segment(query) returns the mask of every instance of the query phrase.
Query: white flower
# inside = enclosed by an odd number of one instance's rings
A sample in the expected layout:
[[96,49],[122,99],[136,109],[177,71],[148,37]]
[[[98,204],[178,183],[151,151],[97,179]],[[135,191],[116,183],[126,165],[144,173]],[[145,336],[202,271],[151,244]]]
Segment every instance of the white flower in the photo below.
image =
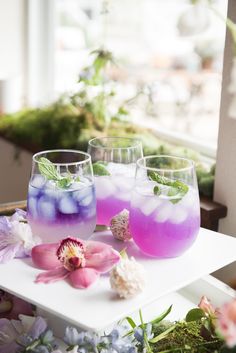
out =
[[127,258],[121,258],[120,262],[113,268],[110,274],[110,280],[111,288],[116,291],[118,295],[122,298],[129,298],[134,296],[143,291],[145,284],[145,272],[141,264],[139,264],[132,256],[129,260],[128,256]]
[[15,221],[11,222],[11,233],[13,237],[13,241],[22,245],[26,252],[26,253],[30,253],[30,252],[32,248],[33,247],[40,242],[39,238],[33,236],[31,229],[29,225],[23,222],[22,222]]
[[127,241],[131,239],[133,237],[132,236],[129,229],[129,211],[126,209],[125,209],[119,213],[112,218],[111,221],[110,228],[113,235],[116,239],[123,241]]

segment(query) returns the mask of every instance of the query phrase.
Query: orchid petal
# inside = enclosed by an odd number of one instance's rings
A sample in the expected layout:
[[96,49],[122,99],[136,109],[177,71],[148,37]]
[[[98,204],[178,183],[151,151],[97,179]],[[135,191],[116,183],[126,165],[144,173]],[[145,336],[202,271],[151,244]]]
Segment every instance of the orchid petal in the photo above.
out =
[[10,221],[25,221],[26,219],[26,215],[27,215],[26,211],[25,211],[21,209],[17,208],[16,207],[15,212],[10,218]]
[[63,267],[57,267],[57,268],[38,274],[35,281],[37,283],[52,283],[61,280],[65,278],[69,275],[70,272],[68,271]]
[[12,244],[3,245],[0,237],[0,263],[6,263],[13,259],[15,256],[20,247],[20,244],[16,243]]
[[62,265],[58,258],[56,253],[58,248],[58,243],[52,243],[50,244],[44,244],[36,245],[32,250],[31,254],[34,265],[38,268],[48,270],[54,269]]
[[95,270],[91,268],[80,268],[74,271],[69,274],[69,278],[73,287],[82,289],[87,288],[94,283],[99,276],[98,272]]
[[7,217],[5,216],[1,217],[0,218],[0,235],[7,235],[9,234],[11,229],[11,225]]
[[98,272],[104,273],[109,271],[115,264],[119,262],[120,258],[120,257],[119,253],[110,246],[109,245],[94,241],[89,241],[87,246],[86,249],[86,267],[95,269]]

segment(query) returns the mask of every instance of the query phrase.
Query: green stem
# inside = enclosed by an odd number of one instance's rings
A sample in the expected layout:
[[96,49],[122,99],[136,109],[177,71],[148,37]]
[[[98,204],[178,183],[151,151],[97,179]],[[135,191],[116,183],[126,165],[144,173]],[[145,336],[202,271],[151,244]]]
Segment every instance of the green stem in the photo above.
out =
[[147,353],[152,353],[152,350],[149,344],[148,339],[145,328],[145,326],[142,315],[141,310],[139,310],[140,321],[141,323],[141,327],[143,331],[143,336],[145,345],[147,349]]

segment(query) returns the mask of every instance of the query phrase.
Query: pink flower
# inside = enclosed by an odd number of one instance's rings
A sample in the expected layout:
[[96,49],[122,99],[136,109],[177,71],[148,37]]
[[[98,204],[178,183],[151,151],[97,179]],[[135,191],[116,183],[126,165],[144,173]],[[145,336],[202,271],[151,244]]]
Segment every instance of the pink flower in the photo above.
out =
[[216,310],[209,300],[206,296],[202,296],[202,297],[199,304],[198,303],[198,307],[204,311],[208,316],[215,316]]
[[51,283],[68,277],[72,285],[76,288],[87,288],[98,278],[100,274],[108,272],[120,259],[119,253],[110,246],[101,242],[93,241],[85,241],[78,238],[67,237],[59,243],[37,245],[32,250],[32,260],[37,267],[47,270],[47,271],[39,274],[36,278],[36,283]]
[[1,290],[0,291],[0,318],[13,319],[18,319],[19,314],[29,315],[33,315],[32,305],[21,299],[13,295],[7,293]]
[[220,309],[217,322],[217,327],[218,331],[223,338],[224,338],[226,343],[228,347],[232,348],[232,347],[236,346],[236,299],[234,299],[234,300],[226,304],[221,308]]

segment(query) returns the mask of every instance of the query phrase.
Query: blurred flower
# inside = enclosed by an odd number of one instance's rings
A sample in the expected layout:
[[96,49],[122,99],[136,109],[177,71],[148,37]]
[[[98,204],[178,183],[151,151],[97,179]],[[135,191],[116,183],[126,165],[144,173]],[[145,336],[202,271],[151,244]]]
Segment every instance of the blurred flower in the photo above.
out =
[[110,228],[112,233],[114,237],[115,238],[122,241],[127,241],[131,239],[133,237],[132,236],[129,229],[129,211],[126,209],[123,210],[112,218],[111,221]]
[[100,273],[106,273],[120,260],[120,256],[118,252],[114,250],[111,246],[101,242],[95,241],[84,241],[78,238],[67,237],[59,243],[38,245],[32,249],[32,259],[36,266],[49,270],[36,276],[36,283],[50,283],[69,277],[71,284],[76,288],[88,288],[99,277]]
[[126,255],[112,270],[110,274],[110,280],[111,288],[116,291],[121,298],[127,298],[135,296],[143,290],[145,285],[145,273],[143,268],[141,264],[140,264],[132,257],[129,259]]
[[199,308],[203,310],[206,314],[210,316],[214,316],[216,312],[216,311],[215,307],[214,307],[206,296],[202,296],[202,297],[199,304],[198,305]]
[[218,318],[216,325],[219,333],[224,339],[228,347],[232,348],[232,347],[236,346],[236,299],[234,299],[234,300],[226,304],[222,307],[219,309],[219,313]]
[[0,353],[16,353],[25,352],[46,353],[53,352],[56,347],[53,336],[50,330],[47,329],[47,323],[43,318],[39,317],[33,317],[22,315],[20,315],[20,320],[16,320],[0,319]]
[[209,15],[207,9],[202,6],[200,2],[197,2],[197,4],[193,6],[192,6],[183,13],[180,16],[177,24],[177,28],[181,36],[189,36],[198,34],[206,30],[208,27],[210,23]]
[[18,315],[20,314],[29,315],[33,315],[32,305],[29,303],[13,295],[7,293],[2,290],[0,290],[0,318],[14,319],[18,319]]
[[9,261],[14,258],[20,258],[29,256],[31,252],[32,247],[39,243],[40,239],[32,234],[30,226],[26,223],[26,212],[21,210],[17,210],[13,216],[9,217],[4,216],[0,218],[0,263],[5,263]]

